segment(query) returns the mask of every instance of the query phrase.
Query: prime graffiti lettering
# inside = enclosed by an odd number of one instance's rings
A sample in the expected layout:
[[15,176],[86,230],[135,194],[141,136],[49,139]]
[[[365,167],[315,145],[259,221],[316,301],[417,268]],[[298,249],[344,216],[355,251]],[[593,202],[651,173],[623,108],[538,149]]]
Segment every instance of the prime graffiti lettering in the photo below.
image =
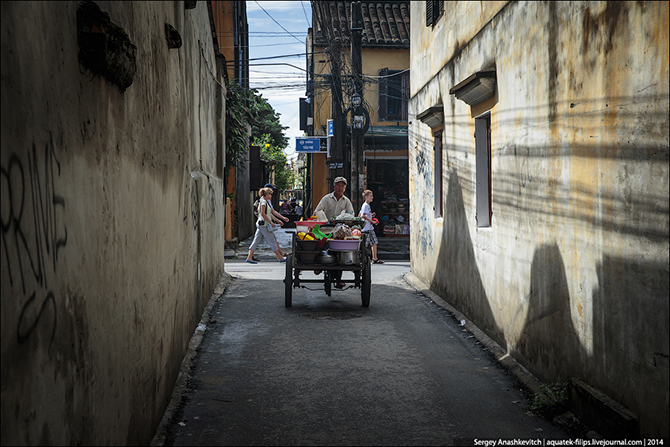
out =
[[[44,151],[38,151],[36,144],[26,153],[27,163],[15,153],[10,155],[7,166],[0,166],[0,181],[2,185],[2,216],[1,221],[3,253],[10,286],[14,288],[20,285],[22,296],[28,297],[22,308],[17,325],[17,335],[20,343],[26,341],[45,315],[52,315],[52,339],[56,328],[56,305],[54,293],[50,289],[47,273],[49,269],[55,273],[60,250],[67,245],[67,229],[62,220],[65,209],[65,198],[56,193],[56,180],[61,174],[61,165],[55,153],[53,142],[49,141],[44,147]],[[52,312],[45,312],[49,306],[54,307]]]

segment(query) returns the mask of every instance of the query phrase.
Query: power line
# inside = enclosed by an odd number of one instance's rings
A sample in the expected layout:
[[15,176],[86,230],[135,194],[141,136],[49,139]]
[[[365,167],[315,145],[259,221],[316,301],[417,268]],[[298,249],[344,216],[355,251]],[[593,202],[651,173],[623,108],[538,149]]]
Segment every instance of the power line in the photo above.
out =
[[255,2],[271,19],[285,31],[297,40],[302,44],[304,43],[304,42],[297,38],[297,37],[287,30],[278,22],[261,6],[258,1],[255,1]]
[[[271,56],[248,59],[246,60],[250,61],[261,60],[274,59],[288,57],[298,57],[306,55],[310,53],[298,53],[296,54],[281,55],[275,56]],[[316,52],[312,54],[317,54],[324,53],[324,51],[319,51],[321,52]],[[235,61],[227,61],[227,63],[235,63]]]
[[405,72],[410,71],[410,69],[409,68],[404,70],[396,72],[392,74],[384,76],[378,76],[368,75],[362,74],[361,76],[366,78],[377,79],[388,78],[392,77],[397,76]]
[[[307,35],[308,33],[307,32],[297,31],[291,32],[287,31],[283,32],[275,31],[248,31],[248,34],[272,35],[286,36],[284,35],[288,34],[294,37],[293,34],[302,34]],[[220,34],[225,34],[234,35],[234,31],[219,31]]]
[[286,89],[305,88],[305,84],[304,82],[300,84],[273,85],[261,87],[251,87],[249,88],[257,90],[278,89]]
[[248,48],[267,47],[272,46],[293,45],[297,45],[290,42],[286,43],[278,43],[270,44],[248,45],[243,45],[233,46],[235,45],[229,46],[221,46],[221,48],[231,49],[238,48]]
[[311,25],[308,18],[306,11],[304,7],[304,3],[305,2],[301,1],[301,5],[309,28]]

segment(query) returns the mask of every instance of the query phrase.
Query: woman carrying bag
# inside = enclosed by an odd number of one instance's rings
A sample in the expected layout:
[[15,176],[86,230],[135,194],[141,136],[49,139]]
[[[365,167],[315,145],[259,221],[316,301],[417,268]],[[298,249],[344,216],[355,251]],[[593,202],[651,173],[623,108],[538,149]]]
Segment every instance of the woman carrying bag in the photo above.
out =
[[258,208],[258,219],[256,223],[257,229],[250,247],[246,262],[253,264],[259,263],[253,257],[254,252],[264,237],[271,248],[276,247],[274,251],[277,257],[279,262],[285,262],[286,258],[280,248],[273,233],[282,224],[274,220],[271,213],[272,209],[269,204],[273,193],[273,188],[266,187],[259,189],[259,194],[260,198]]

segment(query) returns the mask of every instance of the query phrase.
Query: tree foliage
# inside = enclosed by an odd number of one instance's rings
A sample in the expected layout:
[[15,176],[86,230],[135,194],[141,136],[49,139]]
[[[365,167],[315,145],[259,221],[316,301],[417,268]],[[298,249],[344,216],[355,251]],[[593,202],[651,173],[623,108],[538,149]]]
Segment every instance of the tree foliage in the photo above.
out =
[[[290,189],[292,185],[292,172],[286,170],[286,157],[282,150],[288,146],[288,139],[283,132],[288,128],[281,125],[279,115],[267,101],[254,89],[244,89],[231,80],[228,86],[226,109],[227,124],[226,143],[226,161],[228,166],[237,166],[241,169],[248,159],[248,148],[250,142],[261,147],[261,159],[266,161],[268,168],[275,173],[276,186],[280,189]],[[247,123],[251,124],[251,133],[248,132]]]
[[246,106],[249,96],[247,91],[231,80],[228,84],[226,99],[226,166],[236,166],[243,170],[248,157],[248,146],[250,138],[248,131],[247,124],[250,120],[246,112]]
[[[234,82],[230,81],[228,87],[226,107],[227,129],[227,164],[236,164],[240,161],[245,161],[248,156],[248,142],[265,141],[283,150],[288,144],[288,138],[284,135],[284,131],[287,127],[281,125],[280,118],[268,101],[264,98],[254,89],[244,89]],[[248,134],[247,123],[251,124],[251,133]]]
[[292,189],[294,182],[294,174],[292,170],[288,169],[286,156],[282,149],[272,143],[272,139],[270,134],[264,134],[259,139],[254,140],[254,144],[261,147],[260,156],[265,163],[269,170],[275,174],[275,186],[280,190]]
[[265,138],[265,136],[269,136],[268,143],[280,149],[286,148],[288,144],[288,139],[284,134],[284,130],[289,128],[280,124],[280,116],[267,101],[267,100],[257,93],[257,90],[250,90],[250,95],[254,97],[250,104],[249,112],[252,116],[252,141],[258,141]]

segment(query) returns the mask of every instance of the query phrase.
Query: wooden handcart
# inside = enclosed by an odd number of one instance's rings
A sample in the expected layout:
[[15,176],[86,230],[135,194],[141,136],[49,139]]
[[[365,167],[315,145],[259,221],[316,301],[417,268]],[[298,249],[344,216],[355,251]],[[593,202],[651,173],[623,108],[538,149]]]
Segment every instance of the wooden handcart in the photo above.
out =
[[[319,247],[318,241],[302,241],[293,233],[292,248],[292,254],[286,258],[285,293],[285,307],[292,307],[293,288],[305,287],[306,283],[323,283],[326,295],[331,296],[332,287],[339,282],[351,285],[361,289],[361,299],[363,307],[368,307],[370,302],[371,282],[371,257],[366,247],[366,235],[361,236],[356,250],[338,251],[330,250],[325,247]],[[354,273],[354,279],[336,279],[333,274],[338,271],[342,272],[349,271]],[[305,279],[300,276],[302,271],[312,271],[324,277],[316,279]],[[334,259],[334,263],[320,263],[327,260],[321,257],[326,250]]]

